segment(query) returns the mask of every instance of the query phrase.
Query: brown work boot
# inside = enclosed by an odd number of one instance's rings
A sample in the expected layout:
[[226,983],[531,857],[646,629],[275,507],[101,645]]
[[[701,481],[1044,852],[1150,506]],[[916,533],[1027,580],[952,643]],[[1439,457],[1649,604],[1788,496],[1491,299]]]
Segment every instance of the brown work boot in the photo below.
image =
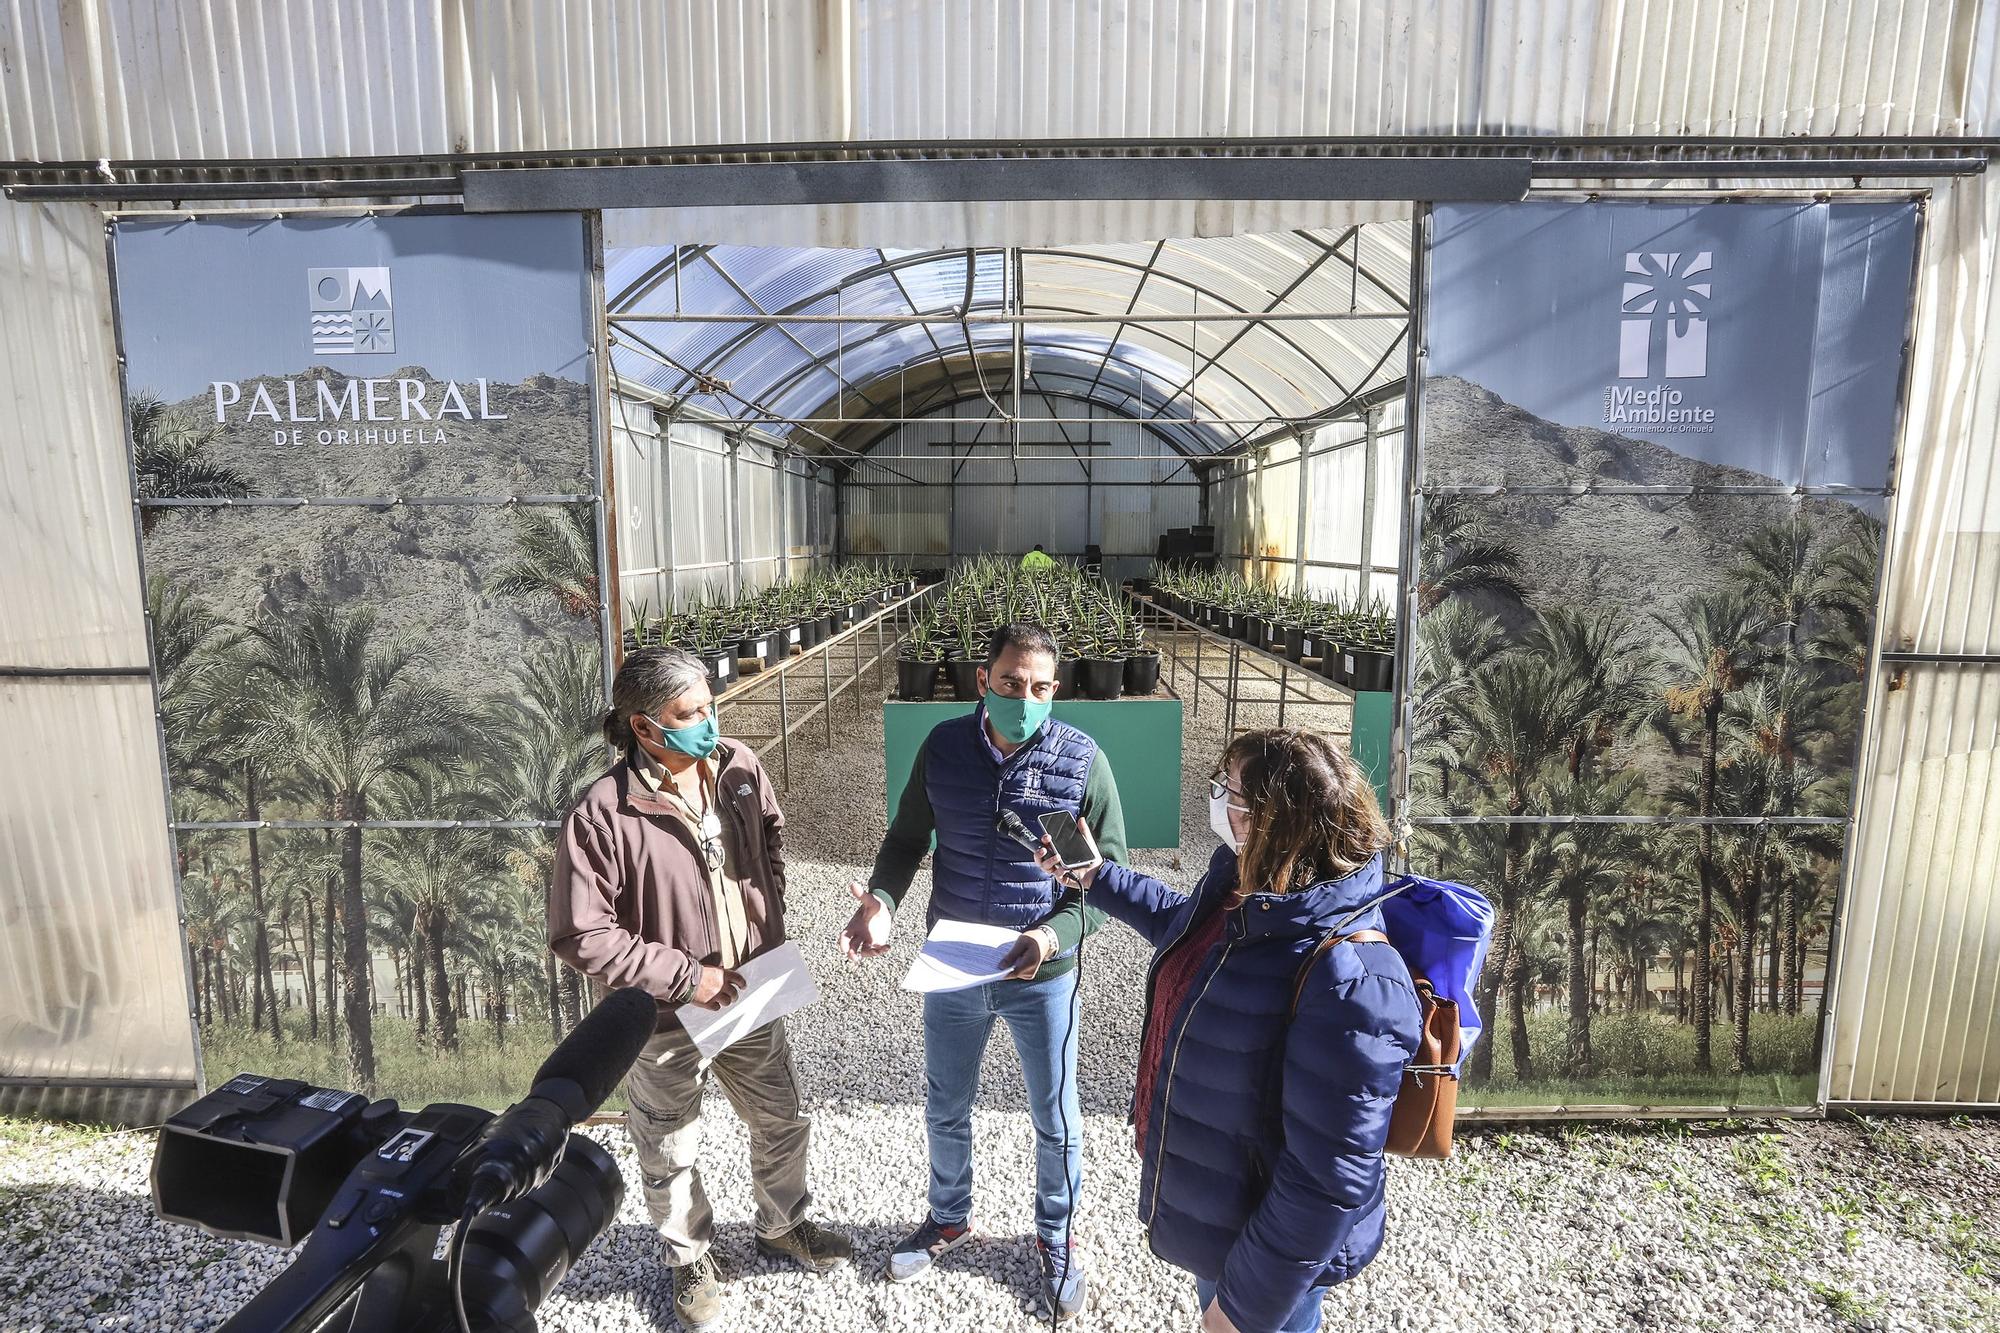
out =
[[789,1258],[807,1270],[823,1274],[851,1260],[854,1249],[850,1240],[842,1234],[824,1228],[809,1220],[803,1220],[790,1230],[772,1238],[759,1238],[757,1244],[759,1251],[768,1256]]
[[722,1296],[717,1265],[712,1255],[706,1252],[688,1265],[671,1267],[674,1311],[682,1327],[690,1333],[705,1333],[719,1326],[722,1309]]

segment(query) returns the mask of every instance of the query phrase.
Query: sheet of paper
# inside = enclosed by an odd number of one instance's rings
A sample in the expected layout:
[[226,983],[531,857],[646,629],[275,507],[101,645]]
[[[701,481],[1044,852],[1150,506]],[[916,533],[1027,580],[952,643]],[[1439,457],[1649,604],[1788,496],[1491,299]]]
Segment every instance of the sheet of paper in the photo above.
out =
[[903,988],[920,993],[959,990],[1001,979],[1010,974],[999,963],[1020,933],[1004,928],[941,919],[921,948],[902,984]]
[[769,1023],[818,1001],[819,993],[796,943],[788,942],[749,961],[737,969],[746,985],[735,1001],[721,1010],[710,1010],[689,1003],[675,1011],[704,1058],[710,1058],[723,1049]]

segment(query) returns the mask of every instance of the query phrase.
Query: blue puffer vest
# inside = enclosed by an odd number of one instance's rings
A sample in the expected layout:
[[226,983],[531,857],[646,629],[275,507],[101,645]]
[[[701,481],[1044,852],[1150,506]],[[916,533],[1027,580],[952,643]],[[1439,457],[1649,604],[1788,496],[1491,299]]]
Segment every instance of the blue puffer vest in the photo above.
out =
[[1037,818],[1048,811],[1079,812],[1097,744],[1084,733],[1051,717],[1021,749],[999,762],[985,732],[986,716],[983,702],[972,714],[941,722],[927,738],[924,769],[937,837],[927,927],[942,918],[1022,930],[1044,917],[1053,907],[1054,885],[1025,848],[995,830],[1002,806],[1014,810],[1035,836],[1041,836]]

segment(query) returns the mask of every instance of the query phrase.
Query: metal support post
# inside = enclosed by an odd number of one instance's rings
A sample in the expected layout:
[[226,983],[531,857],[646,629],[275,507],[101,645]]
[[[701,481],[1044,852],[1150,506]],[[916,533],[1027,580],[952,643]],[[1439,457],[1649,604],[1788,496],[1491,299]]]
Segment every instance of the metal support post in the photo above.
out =
[[792,538],[791,527],[792,508],[791,503],[793,476],[788,457],[780,456],[779,481],[777,488],[778,499],[779,581],[791,583]]
[[828,647],[820,651],[823,680],[823,713],[824,733],[827,744],[831,746],[833,739],[832,718],[834,697],[831,680],[830,659],[832,654]]
[[660,506],[656,520],[658,528],[665,533],[665,580],[663,613],[671,614],[677,607],[678,585],[678,561],[674,547],[674,457],[677,449],[673,436],[674,418],[670,415],[663,419],[655,412],[661,444],[660,461]]
[[733,597],[741,597],[743,590],[742,544],[741,537],[741,500],[739,466],[739,455],[743,440],[741,435],[729,436],[727,458],[728,523],[729,556],[731,573],[731,593]]
[[788,671],[781,670],[778,674],[779,712],[779,741],[781,761],[781,776],[784,787],[789,790],[790,781],[789,764],[789,738],[790,730],[787,685]]
[[1263,537],[1265,533],[1265,506],[1264,477],[1266,450],[1259,448],[1252,456],[1252,462],[1249,523],[1250,535],[1248,554],[1250,566],[1248,576],[1254,585],[1264,585]]
[[1230,637],[1230,692],[1222,700],[1222,742],[1225,746],[1236,738],[1236,695],[1242,692],[1242,661],[1245,657],[1241,639]]
[[1369,600],[1373,571],[1373,535],[1376,511],[1376,484],[1378,461],[1378,431],[1381,407],[1369,408],[1364,420],[1364,439],[1362,505],[1360,532],[1360,553],[1358,559],[1358,601],[1364,608]]
[[1308,435],[1301,434],[1296,437],[1298,446],[1298,465],[1294,569],[1294,592],[1303,595],[1305,591],[1305,565],[1307,550],[1307,529],[1309,514],[1308,498],[1310,487],[1310,470],[1308,454]]
[[1195,658],[1193,670],[1193,688],[1190,695],[1191,705],[1191,716],[1198,718],[1202,686],[1201,665],[1202,652],[1205,635],[1198,632],[1195,635]]

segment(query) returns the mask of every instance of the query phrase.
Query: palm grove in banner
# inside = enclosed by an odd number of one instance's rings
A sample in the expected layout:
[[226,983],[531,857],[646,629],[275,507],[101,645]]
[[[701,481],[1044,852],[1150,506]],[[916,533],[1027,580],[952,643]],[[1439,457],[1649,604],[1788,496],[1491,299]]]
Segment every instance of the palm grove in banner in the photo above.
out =
[[[580,1011],[578,978],[560,971],[542,943],[552,820],[602,765],[599,594],[593,531],[587,290],[581,226],[571,218],[435,218],[121,225],[116,244],[133,462],[146,501],[278,500],[254,505],[146,504],[141,524],[194,999],[210,1079],[247,1068],[419,1099],[506,1097]],[[370,825],[303,829],[224,827],[267,821],[369,821]],[[519,827],[392,827],[396,821],[514,823]]]
[[[1428,868],[1487,888],[1499,912],[1480,1005],[1488,1034],[1468,1065],[1469,1102],[1493,1104],[1790,1105],[1813,1103],[1828,947],[1856,761],[1915,240],[1911,206],[1552,204],[1440,209],[1433,220],[1429,362],[1422,395],[1422,509],[1409,778]],[[1629,822],[1564,822],[1570,816],[1640,816]]]

